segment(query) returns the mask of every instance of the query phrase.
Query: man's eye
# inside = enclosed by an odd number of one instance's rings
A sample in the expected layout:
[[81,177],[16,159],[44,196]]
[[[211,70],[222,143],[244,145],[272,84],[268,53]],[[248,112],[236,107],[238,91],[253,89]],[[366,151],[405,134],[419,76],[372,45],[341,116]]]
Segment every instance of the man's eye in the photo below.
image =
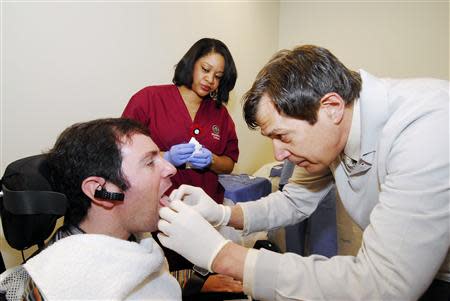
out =
[[290,141],[288,136],[286,135],[280,135],[279,138],[282,142],[287,143]]
[[148,166],[152,166],[154,163],[153,159],[152,161],[148,161],[146,165]]
[[209,72],[209,69],[208,69],[204,67],[202,67],[202,70],[205,72]]

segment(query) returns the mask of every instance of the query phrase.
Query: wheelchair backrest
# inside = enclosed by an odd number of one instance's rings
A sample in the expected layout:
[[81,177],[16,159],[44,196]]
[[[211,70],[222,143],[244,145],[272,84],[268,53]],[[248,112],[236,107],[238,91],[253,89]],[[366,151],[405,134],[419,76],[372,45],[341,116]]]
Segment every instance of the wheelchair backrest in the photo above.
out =
[[21,159],[13,162],[8,165],[1,180],[1,188],[3,195],[0,199],[0,216],[2,223],[5,238],[10,246],[19,250],[24,250],[34,245],[42,245],[51,234],[54,229],[57,219],[65,213],[67,206],[67,200],[65,195],[54,191],[51,184],[48,165],[46,159],[46,155],[42,154]]

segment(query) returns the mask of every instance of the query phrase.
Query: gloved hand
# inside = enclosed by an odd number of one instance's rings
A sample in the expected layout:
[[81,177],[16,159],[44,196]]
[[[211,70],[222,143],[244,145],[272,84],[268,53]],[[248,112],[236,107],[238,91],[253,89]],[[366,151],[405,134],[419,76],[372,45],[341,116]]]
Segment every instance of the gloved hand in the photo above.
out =
[[164,159],[168,161],[175,166],[179,166],[187,162],[188,158],[192,155],[195,149],[195,145],[190,143],[187,143],[183,144],[177,144],[172,146],[168,152],[167,150],[164,154]]
[[212,158],[212,153],[207,148],[203,147],[202,147],[200,151],[196,153],[190,158],[188,160],[191,164],[193,168],[198,169],[202,169],[209,166],[211,164]]
[[175,200],[170,203],[169,207],[164,207],[160,209],[159,214],[161,218],[158,224],[158,229],[162,232],[157,235],[161,243],[166,247],[178,253],[196,265],[203,268],[207,269],[212,272],[212,264],[219,251],[230,241],[226,239],[221,235],[197,212],[193,208],[179,200]]
[[213,199],[200,188],[183,184],[177,189],[173,190],[169,197],[170,200],[181,200],[185,203],[189,205],[193,208],[198,212],[208,221],[215,227],[223,225],[227,225],[230,219],[231,215],[231,207],[222,205],[216,203]]

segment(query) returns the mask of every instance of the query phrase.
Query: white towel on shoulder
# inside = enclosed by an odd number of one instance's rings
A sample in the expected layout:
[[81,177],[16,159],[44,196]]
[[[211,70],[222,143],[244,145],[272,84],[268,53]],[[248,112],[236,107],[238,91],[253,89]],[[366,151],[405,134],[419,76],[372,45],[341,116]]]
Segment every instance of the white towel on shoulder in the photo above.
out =
[[88,299],[95,300],[119,300],[130,299],[163,300],[181,300],[181,290],[176,280],[169,274],[164,265],[164,256],[161,249],[152,238],[143,239],[140,243],[131,242],[104,235],[92,234],[80,234],[70,236],[58,241],[27,262],[24,266],[44,296],[50,300],[84,300]]

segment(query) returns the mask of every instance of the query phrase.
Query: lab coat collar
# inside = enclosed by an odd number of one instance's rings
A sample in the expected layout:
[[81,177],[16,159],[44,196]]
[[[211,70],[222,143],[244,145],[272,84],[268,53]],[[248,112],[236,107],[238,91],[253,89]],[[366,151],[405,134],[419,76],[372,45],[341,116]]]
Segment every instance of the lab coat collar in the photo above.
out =
[[379,136],[382,129],[388,117],[388,96],[386,88],[382,80],[377,78],[361,69],[360,73],[362,80],[362,89],[360,94],[361,130],[361,154],[360,161],[370,165],[373,163],[374,158]]
[[361,142],[360,138],[361,138],[360,132],[361,134],[360,112],[359,99],[355,99],[353,106],[353,109],[351,125],[349,134],[348,139],[346,145],[344,149],[344,154],[348,157],[356,162],[358,162],[360,158]]

